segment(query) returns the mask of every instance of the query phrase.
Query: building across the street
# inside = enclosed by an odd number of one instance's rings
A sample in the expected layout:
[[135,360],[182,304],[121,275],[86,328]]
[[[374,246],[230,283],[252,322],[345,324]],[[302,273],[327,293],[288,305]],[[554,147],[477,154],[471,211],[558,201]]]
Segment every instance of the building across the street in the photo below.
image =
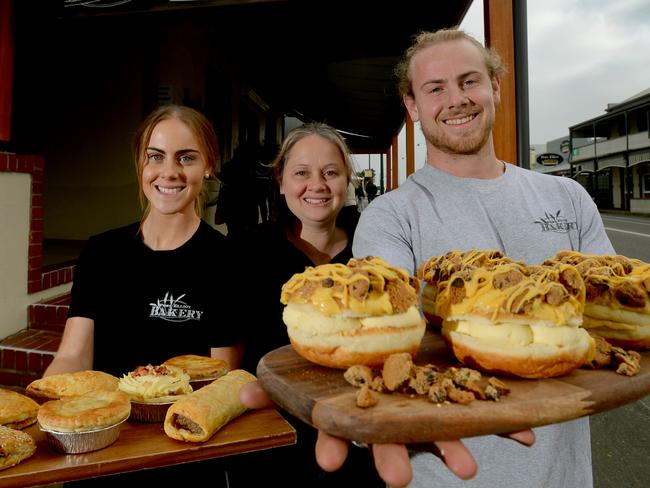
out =
[[[600,208],[627,210],[631,212],[650,213],[650,133],[649,129],[650,109],[650,87],[622,102],[608,104],[604,114],[570,127],[569,134],[568,174],[562,173],[577,179],[590,193]],[[547,148],[549,153],[555,152],[549,141]],[[555,170],[566,170],[558,166]]]

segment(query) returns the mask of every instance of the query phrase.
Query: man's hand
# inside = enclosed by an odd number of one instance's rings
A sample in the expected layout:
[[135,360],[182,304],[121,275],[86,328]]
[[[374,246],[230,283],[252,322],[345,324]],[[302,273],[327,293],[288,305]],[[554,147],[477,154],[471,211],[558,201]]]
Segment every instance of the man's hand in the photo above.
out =
[[[407,446],[396,444],[375,444],[371,446],[377,471],[383,480],[391,487],[400,487],[408,485],[412,478],[412,471]],[[450,470],[461,479],[470,479],[475,475],[477,468],[476,463],[471,454],[460,441],[442,441],[428,445],[418,444],[417,450],[432,452],[442,459]],[[348,442],[342,439],[334,437],[320,430],[316,446],[316,456],[318,464],[326,471],[334,471],[340,468],[347,457],[348,449]]]
[[[395,444],[376,444],[371,446],[376,468],[380,476],[389,486],[400,487],[408,485],[412,478],[412,471],[407,446]],[[457,476],[462,479],[470,479],[476,474],[477,468],[476,462],[471,454],[461,441],[439,441],[431,444],[420,444],[413,446],[414,450],[431,452],[442,459],[448,468]],[[329,472],[339,469],[343,465],[348,454],[349,442],[343,439],[332,436],[319,430],[316,446],[316,460],[322,469]],[[265,408],[275,406],[258,382],[253,382],[244,386],[240,393],[240,401],[249,408]],[[524,445],[529,446],[533,444],[535,440],[534,432],[528,430],[501,435],[510,438]]]
[[[377,471],[382,479],[391,487],[398,487],[405,486],[411,481],[412,473],[410,461],[406,447],[402,445],[392,444],[376,444],[371,446]],[[330,435],[319,430],[316,446],[316,458],[319,465],[325,471],[335,471],[343,465],[348,453],[348,441]]]

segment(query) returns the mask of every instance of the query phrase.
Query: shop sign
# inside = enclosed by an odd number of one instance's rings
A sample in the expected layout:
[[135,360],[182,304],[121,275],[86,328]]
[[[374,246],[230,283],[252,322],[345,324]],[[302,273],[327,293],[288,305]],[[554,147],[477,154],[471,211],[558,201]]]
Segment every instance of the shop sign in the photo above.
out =
[[554,166],[562,163],[564,159],[561,155],[553,153],[544,153],[539,155],[536,159],[537,163],[546,166]]

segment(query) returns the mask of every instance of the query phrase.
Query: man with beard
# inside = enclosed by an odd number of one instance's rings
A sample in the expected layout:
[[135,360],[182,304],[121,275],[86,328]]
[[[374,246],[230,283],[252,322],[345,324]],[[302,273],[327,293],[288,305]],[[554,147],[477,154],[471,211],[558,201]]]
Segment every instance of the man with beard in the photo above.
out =
[[[500,58],[475,39],[458,29],[420,33],[396,69],[402,98],[411,118],[420,122],[427,143],[427,163],[397,189],[376,198],[362,213],[353,241],[353,254],[357,257],[375,255],[412,273],[429,258],[452,250],[499,249],[511,257],[536,265],[563,248],[596,254],[614,254],[595,205],[586,191],[574,180],[535,173],[497,159],[492,136],[496,105],[500,99],[500,77],[505,72]],[[572,421],[507,435],[529,449],[497,436],[485,436],[464,440],[470,450],[460,441],[434,442],[430,448],[440,459],[428,453],[417,453],[409,460],[406,447],[394,444],[375,444],[372,450],[378,472],[390,486],[436,486],[544,488],[549,487],[592,487],[589,423],[587,417]],[[320,431],[315,453],[319,465],[329,472],[338,469],[346,459],[348,442]],[[268,405],[269,399],[256,383],[242,390],[242,402],[253,409]]]
[[[498,55],[464,32],[454,29],[420,33],[396,69],[401,96],[411,119],[420,122],[427,146],[427,163],[397,189],[375,199],[362,214],[353,240],[353,254],[357,257],[375,255],[412,273],[429,258],[452,250],[497,249],[514,259],[537,264],[564,248],[594,254],[613,254],[614,250],[606,235],[597,208],[586,191],[575,180],[536,173],[502,161],[496,157],[492,133],[495,117],[495,106],[500,102],[500,78],[505,70]],[[433,449],[451,470],[447,471],[437,458],[426,452],[412,456],[413,486],[514,487],[593,486],[588,418],[563,423],[512,434],[511,438],[531,447],[527,449],[498,436],[483,436],[464,441],[469,451],[459,442],[436,443]],[[403,446],[384,446],[383,456],[392,455],[400,471],[391,473],[393,485],[407,484],[411,477],[411,466],[403,462],[407,453]],[[461,481],[456,477],[471,478],[477,470],[469,452],[473,455],[481,469],[471,481]]]

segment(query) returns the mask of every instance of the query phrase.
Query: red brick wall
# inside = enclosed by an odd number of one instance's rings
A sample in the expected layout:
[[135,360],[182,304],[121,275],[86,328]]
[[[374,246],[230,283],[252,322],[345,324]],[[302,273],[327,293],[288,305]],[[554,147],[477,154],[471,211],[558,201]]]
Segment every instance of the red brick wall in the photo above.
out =
[[28,262],[28,290],[30,294],[72,281],[74,265],[44,273],[42,268],[43,256],[43,236],[44,224],[43,219],[44,215],[43,198],[44,172],[44,160],[41,156],[33,155],[18,155],[11,153],[0,153],[0,172],[15,172],[31,174],[32,178]]

